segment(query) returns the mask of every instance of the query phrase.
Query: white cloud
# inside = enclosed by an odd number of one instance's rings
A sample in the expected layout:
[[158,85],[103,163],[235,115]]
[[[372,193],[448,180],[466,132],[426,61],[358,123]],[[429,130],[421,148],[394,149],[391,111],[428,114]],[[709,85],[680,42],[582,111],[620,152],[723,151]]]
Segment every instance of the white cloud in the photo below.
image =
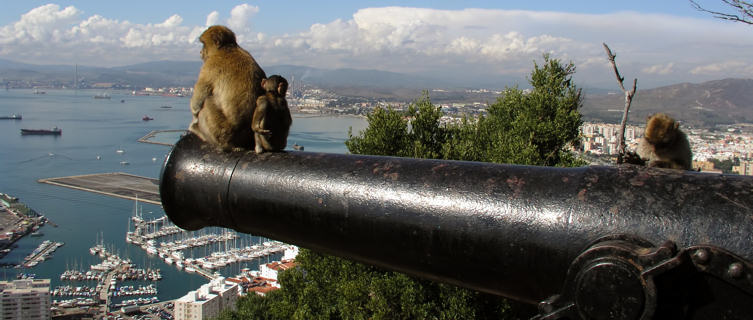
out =
[[671,63],[663,64],[659,64],[646,67],[641,70],[643,73],[652,74],[665,75],[669,74],[672,70],[674,63],[670,62]]
[[0,29],[0,44],[9,44],[15,41],[24,43],[33,42],[40,42],[57,41],[61,40],[61,32],[74,24],[80,15],[80,11],[74,7],[70,6],[61,10],[59,5],[52,4],[49,4],[36,8],[21,16],[20,20],[12,25],[5,26]]
[[234,7],[231,11],[231,15],[227,22],[229,27],[237,32],[240,31],[244,31],[247,29],[247,25],[249,21],[252,16],[259,12],[259,6],[251,6],[247,4],[242,4]]
[[740,61],[724,61],[726,62],[713,63],[696,67],[691,70],[690,73],[696,75],[714,75],[731,74],[737,71],[742,70],[747,70],[749,73],[753,68],[753,64]]
[[219,19],[219,13],[216,11],[214,11],[209,14],[208,14],[205,25],[207,27],[214,25],[216,25]]
[[[302,32],[282,35],[267,33],[275,30],[255,30],[253,17],[260,12],[260,7],[242,4],[233,8],[225,22],[236,32],[239,42],[253,54],[262,65],[295,64],[326,68],[367,68],[401,72],[419,72],[440,71],[504,75],[526,76],[533,60],[540,60],[542,53],[551,53],[554,57],[575,61],[579,75],[612,85],[613,77],[601,44],[605,40],[616,53],[620,70],[628,79],[641,72],[645,75],[640,81],[645,84],[657,79],[681,78],[685,81],[723,76],[753,77],[753,39],[747,26],[710,19],[693,19],[664,15],[624,12],[605,14],[586,14],[482,9],[444,10],[399,7],[367,8],[359,10],[350,17],[314,24]],[[199,43],[195,40],[206,27],[224,21],[218,11],[207,13],[205,25],[186,25],[182,17],[173,14],[161,22],[138,24],[97,15],[82,18],[82,12],[74,7],[45,5],[31,10],[14,23],[0,27],[0,57],[34,63],[84,63],[98,65],[118,65],[164,59],[198,60]]]

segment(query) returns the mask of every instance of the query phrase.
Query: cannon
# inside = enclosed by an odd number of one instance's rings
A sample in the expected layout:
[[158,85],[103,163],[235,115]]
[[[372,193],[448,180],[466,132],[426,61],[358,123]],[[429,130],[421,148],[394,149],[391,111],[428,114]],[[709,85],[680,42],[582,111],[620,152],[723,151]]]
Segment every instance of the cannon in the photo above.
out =
[[634,166],[561,168],[290,151],[276,153],[220,152],[191,134],[180,139],[167,157],[161,172],[160,195],[165,212],[177,226],[191,231],[208,226],[220,226],[273,239],[427,279],[439,281],[539,305],[537,319],[748,319],[753,312],[753,178],[749,177],[649,168]]

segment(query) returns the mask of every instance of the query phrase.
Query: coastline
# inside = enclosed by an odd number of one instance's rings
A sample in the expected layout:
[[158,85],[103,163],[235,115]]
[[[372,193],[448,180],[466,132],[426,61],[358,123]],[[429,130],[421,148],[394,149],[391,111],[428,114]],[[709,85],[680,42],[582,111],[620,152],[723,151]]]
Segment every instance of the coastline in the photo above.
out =
[[291,111],[291,115],[295,118],[321,118],[325,117],[346,118],[367,119],[367,116],[363,115],[349,114],[340,114],[318,113],[307,113],[295,112]]
[[45,217],[32,209],[19,200],[18,198],[4,193],[0,193],[0,230],[0,259],[9,253],[14,248],[14,244],[19,240],[42,227],[48,221]]

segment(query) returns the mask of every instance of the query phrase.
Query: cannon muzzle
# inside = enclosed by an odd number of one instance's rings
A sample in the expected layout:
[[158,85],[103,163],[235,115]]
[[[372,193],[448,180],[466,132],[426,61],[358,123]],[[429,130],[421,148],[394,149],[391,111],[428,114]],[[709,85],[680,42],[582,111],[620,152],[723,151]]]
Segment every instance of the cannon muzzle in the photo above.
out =
[[218,225],[425,278],[440,281],[539,305],[539,319],[588,318],[642,319],[667,317],[704,318],[750,316],[753,306],[753,178],[749,177],[645,168],[637,166],[561,168],[372,156],[295,152],[265,153],[217,151],[189,133],[178,142],[166,160],[161,174],[160,193],[165,212],[176,225],[189,230]]

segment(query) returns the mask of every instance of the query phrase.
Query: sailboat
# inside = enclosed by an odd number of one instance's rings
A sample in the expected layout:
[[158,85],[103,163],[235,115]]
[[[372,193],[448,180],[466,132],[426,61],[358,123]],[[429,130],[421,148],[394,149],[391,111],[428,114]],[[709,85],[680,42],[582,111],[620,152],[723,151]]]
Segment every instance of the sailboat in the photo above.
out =
[[94,96],[94,99],[111,99],[111,97],[107,92],[103,92]]

